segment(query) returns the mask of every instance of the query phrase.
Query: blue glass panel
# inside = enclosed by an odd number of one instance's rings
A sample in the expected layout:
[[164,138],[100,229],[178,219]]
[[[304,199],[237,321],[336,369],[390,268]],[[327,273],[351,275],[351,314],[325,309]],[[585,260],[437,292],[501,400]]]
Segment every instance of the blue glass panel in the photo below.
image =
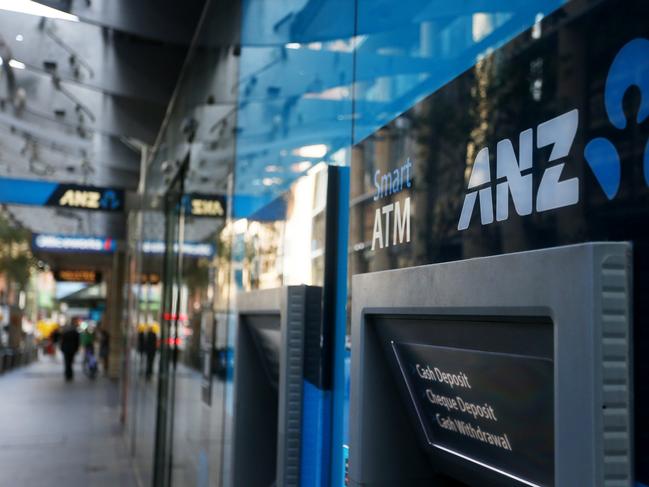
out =
[[[246,210],[251,213],[286,190],[293,181],[314,165],[323,161],[332,164],[348,164],[348,152],[344,150],[351,145],[352,121],[352,98],[354,3],[346,0],[243,0],[242,46],[240,60],[237,112],[237,146],[235,170],[235,197],[256,197],[259,205],[247,205]],[[239,212],[237,216],[248,216]]]
[[475,64],[480,58],[496,49],[562,5],[565,0],[509,0],[496,2],[484,0],[453,2],[442,0],[358,0],[358,25],[356,42],[355,111],[354,143],[360,141]]
[[246,46],[281,45],[291,42],[303,43],[350,38],[353,34],[354,24],[354,2],[349,0],[242,0],[243,7],[242,44]]

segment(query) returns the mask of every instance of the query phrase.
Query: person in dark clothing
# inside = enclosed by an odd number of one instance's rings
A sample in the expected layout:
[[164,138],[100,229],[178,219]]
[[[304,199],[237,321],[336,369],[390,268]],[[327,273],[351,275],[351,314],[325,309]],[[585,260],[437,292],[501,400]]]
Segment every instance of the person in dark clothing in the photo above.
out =
[[80,345],[80,340],[79,333],[77,329],[78,325],[78,319],[73,318],[70,324],[62,332],[60,340],[60,348],[64,356],[64,373],[66,381],[71,381],[74,375],[73,368],[73,362]]
[[56,350],[59,346],[60,341],[61,337],[61,332],[60,328],[57,324],[56,326],[50,335],[49,340],[45,347],[45,353],[52,356],[50,357],[55,361],[57,361],[57,350]]
[[144,356],[146,349],[145,345],[146,333],[144,329],[140,329],[137,334],[137,350],[140,356]]
[[146,369],[145,376],[147,381],[150,380],[153,373],[153,366],[155,357],[157,350],[157,336],[153,329],[149,328],[144,341],[144,345],[146,356]]
[[57,326],[53,331],[50,337],[53,344],[56,345],[59,343],[61,336],[61,332],[58,326],[57,324]]

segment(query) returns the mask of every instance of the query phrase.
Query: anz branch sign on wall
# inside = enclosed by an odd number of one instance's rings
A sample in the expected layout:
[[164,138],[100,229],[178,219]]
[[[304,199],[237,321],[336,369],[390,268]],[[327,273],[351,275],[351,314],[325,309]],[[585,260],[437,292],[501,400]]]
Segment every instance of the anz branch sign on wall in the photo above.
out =
[[[466,70],[459,70],[432,90],[418,93],[416,104],[403,108],[397,118],[355,145],[351,162],[349,268],[352,275],[399,269],[594,242],[627,242],[630,250],[627,262],[633,277],[632,298],[633,331],[628,340],[614,337],[615,343],[632,351],[633,387],[634,486],[649,486],[649,381],[649,328],[643,325],[649,318],[649,163],[649,2],[640,0],[586,2],[572,0],[545,17],[532,28],[488,51]],[[418,282],[423,294],[447,295],[447,282]],[[507,282],[513,270],[504,266],[492,275],[495,287]],[[586,315],[569,323],[575,330],[593,327]],[[602,294],[619,294],[619,286],[602,284]],[[434,60],[441,69],[450,61],[441,55]],[[612,407],[605,413],[613,422],[617,413]],[[571,275],[579,287],[584,279],[579,275]],[[604,269],[610,277],[618,274],[610,266]],[[540,278],[539,290],[549,284]]]
[[[489,148],[485,147],[479,151],[476,157],[468,184],[469,191],[465,198],[457,230],[464,230],[469,226],[478,197],[482,225],[486,225],[494,222],[494,213],[492,192],[495,186],[496,200],[495,217],[497,221],[507,220],[509,216],[509,197],[511,196],[517,213],[522,216],[531,214],[534,210],[540,212],[576,204],[579,200],[579,183],[577,178],[561,179],[565,157],[569,155],[578,126],[578,110],[575,109],[538,125],[535,130],[529,128],[519,134],[519,152],[517,157],[510,139],[501,140],[496,146],[496,182],[492,184],[491,177]],[[552,147],[549,162],[555,164],[546,168],[540,181],[535,199],[533,193],[532,169],[534,158],[534,134],[536,139],[536,148]]]
[[[469,227],[475,208],[479,208],[481,225],[509,219],[509,198],[511,197],[516,213],[523,216],[578,204],[580,197],[579,190],[580,186],[578,177],[562,178],[566,157],[570,156],[579,124],[579,109],[574,109],[541,123],[536,128],[523,129],[518,136],[519,151],[516,155],[511,139],[503,139],[496,144],[496,180],[492,180],[491,162],[489,147],[484,147],[478,152],[473,165],[457,228],[462,231]],[[628,126],[623,107],[623,98],[633,86],[641,91],[641,103],[636,120],[639,125],[649,117],[649,40],[639,37],[625,45],[612,63],[606,82],[604,98],[606,113],[611,124],[618,130],[623,130]],[[614,198],[618,192],[621,179],[621,166],[618,151],[611,141],[603,137],[597,137],[588,142],[584,150],[584,156],[599,184],[609,200]],[[533,165],[539,158],[535,150],[551,146],[551,151],[535,195],[533,193]],[[644,177],[649,186],[649,144],[648,140],[643,159]],[[495,191],[495,212],[493,203]]]

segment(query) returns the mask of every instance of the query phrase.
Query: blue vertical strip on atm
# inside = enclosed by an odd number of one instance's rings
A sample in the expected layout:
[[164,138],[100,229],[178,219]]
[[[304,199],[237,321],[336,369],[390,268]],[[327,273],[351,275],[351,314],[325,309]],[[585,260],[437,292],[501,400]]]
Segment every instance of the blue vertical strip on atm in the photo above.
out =
[[302,448],[300,478],[300,486],[305,487],[326,487],[326,481],[328,477],[329,453],[328,448],[330,444],[331,404],[331,393],[327,390],[321,390],[309,381],[304,379],[303,386]]
[[228,439],[232,438],[233,428],[234,404],[234,369],[236,365],[235,348],[237,332],[236,314],[232,312],[228,312],[221,317],[226,320],[226,346],[225,351],[226,375],[224,379],[224,389],[223,393],[224,397],[223,422],[222,450],[221,465],[225,467],[221,469],[221,481],[219,485],[230,486],[232,482],[232,468],[231,470],[233,449]]
[[[330,166],[327,170],[328,180],[325,231],[325,245],[324,282],[320,293],[310,296],[321,303],[322,316],[307,328],[305,335],[305,378],[303,385],[302,445],[300,463],[300,486],[305,487],[330,487],[332,480],[331,464],[342,452],[333,441],[340,443],[340,437],[333,422],[334,415],[338,414],[333,401],[336,386],[340,387],[340,368],[336,363],[344,353],[346,331],[347,265],[349,167]],[[336,425],[342,429],[342,418],[338,418]],[[340,476],[333,474],[336,479]]]
[[346,346],[344,360],[344,395],[342,415],[343,415],[343,433],[342,437],[343,449],[342,470],[343,480],[340,486],[344,486],[346,481],[349,458],[349,418],[350,396],[351,363],[351,352]]
[[343,437],[345,424],[345,377],[346,339],[347,275],[349,228],[349,166],[339,172],[340,177],[338,192],[338,213],[337,270],[333,347],[332,408],[331,469],[331,487],[340,487],[344,485]]

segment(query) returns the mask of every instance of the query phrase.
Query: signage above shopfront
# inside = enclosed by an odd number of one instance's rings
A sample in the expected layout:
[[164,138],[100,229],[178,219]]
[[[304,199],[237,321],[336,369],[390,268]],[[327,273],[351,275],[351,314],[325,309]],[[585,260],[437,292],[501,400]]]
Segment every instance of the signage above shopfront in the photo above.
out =
[[[32,246],[35,251],[86,253],[113,253],[117,248],[117,242],[109,237],[77,236],[67,236],[47,234],[34,234],[32,240]],[[187,257],[202,257],[211,258],[215,253],[214,244],[198,242],[183,242],[182,245],[174,244],[174,252],[180,252]],[[163,255],[166,249],[164,241],[143,241],[141,250],[144,254]],[[147,282],[154,284],[160,281],[158,274],[147,274]]]
[[[103,187],[44,181],[4,178],[0,178],[0,204],[10,204],[53,207],[93,211],[123,212],[126,208],[125,202],[126,194],[123,189],[111,187]],[[182,197],[182,204],[188,216],[202,218],[225,218],[227,213],[227,197],[223,194],[190,193]]]
[[47,203],[50,206],[55,206],[66,207],[89,210],[121,211],[123,207],[123,191],[111,188],[99,188],[70,185],[60,185]]
[[116,241],[111,238],[87,236],[66,236],[47,234],[33,234],[32,245],[34,250],[39,251],[62,252],[87,253],[111,253],[115,251],[117,246]]
[[140,283],[143,284],[152,284],[154,285],[160,283],[161,281],[160,275],[156,273],[142,273],[140,276]]
[[78,282],[97,283],[101,282],[101,273],[93,270],[75,269],[60,269],[54,271],[54,277],[56,281],[63,282]]
[[52,182],[4,178],[0,178],[0,203],[68,208],[95,211],[124,211],[124,193],[123,189]]
[[[174,252],[182,252],[182,256],[193,257],[212,257],[215,252],[214,246],[210,243],[192,242],[183,242],[181,246],[177,243],[174,244]],[[165,253],[166,247],[165,243],[162,241],[144,241],[142,244],[142,252],[146,254],[156,254],[161,255]]]
[[193,217],[225,218],[226,214],[226,199],[225,195],[216,195],[192,193],[184,196],[182,202],[187,214]]

